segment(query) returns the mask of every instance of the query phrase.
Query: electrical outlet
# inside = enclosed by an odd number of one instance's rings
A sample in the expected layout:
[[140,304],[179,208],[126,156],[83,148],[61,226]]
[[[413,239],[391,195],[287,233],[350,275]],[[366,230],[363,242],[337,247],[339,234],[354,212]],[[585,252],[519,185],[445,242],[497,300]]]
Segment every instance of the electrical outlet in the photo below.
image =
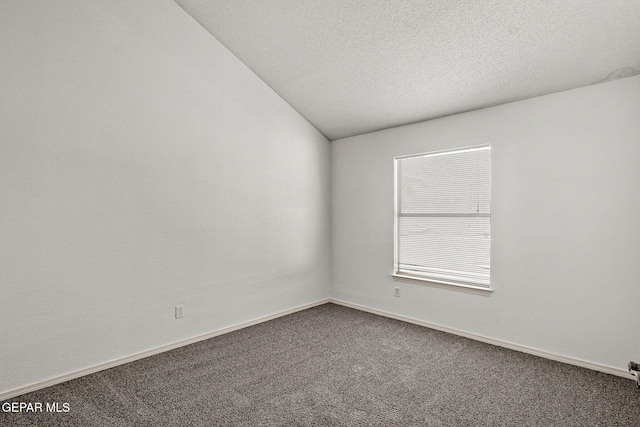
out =
[[395,286],[394,289],[394,296],[396,297],[400,297],[400,288],[399,286]]
[[175,319],[178,319],[183,318],[184,314],[184,306],[182,305],[179,305],[175,306]]

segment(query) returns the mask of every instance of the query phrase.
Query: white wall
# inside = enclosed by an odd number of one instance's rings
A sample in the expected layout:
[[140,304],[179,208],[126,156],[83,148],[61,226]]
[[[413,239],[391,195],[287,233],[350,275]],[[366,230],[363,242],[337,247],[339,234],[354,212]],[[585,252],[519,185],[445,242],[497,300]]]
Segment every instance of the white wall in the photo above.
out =
[[[640,76],[331,142],[332,144],[332,298],[440,325],[604,366],[626,370],[627,361],[640,359],[640,341],[637,334],[640,275]],[[391,278],[393,258],[393,156],[487,143],[492,144],[493,171],[492,210],[492,286],[495,292],[486,296],[396,281]],[[401,298],[394,298],[393,285],[401,286]]]
[[[329,145],[326,139],[171,0],[24,1],[0,2],[0,334],[0,393],[248,320],[323,299],[329,296]],[[185,304],[185,318],[174,320],[174,305]]]

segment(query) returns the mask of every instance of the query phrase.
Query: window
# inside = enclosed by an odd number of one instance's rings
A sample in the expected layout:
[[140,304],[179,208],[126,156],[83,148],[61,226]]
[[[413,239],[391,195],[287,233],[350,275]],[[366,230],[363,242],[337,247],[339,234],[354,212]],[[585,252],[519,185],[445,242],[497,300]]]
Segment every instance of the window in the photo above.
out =
[[396,186],[395,191],[395,240],[394,275],[419,279],[435,282],[490,290],[490,263],[491,149],[489,145],[399,157],[395,158]]

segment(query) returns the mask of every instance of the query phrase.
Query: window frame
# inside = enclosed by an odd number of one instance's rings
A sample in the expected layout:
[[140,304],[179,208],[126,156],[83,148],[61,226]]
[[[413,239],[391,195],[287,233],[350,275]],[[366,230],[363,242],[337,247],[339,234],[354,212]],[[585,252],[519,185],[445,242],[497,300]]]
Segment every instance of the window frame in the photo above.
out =
[[[399,248],[400,244],[399,225],[400,194],[399,183],[399,160],[415,157],[432,156],[451,154],[482,149],[488,149],[490,153],[489,158],[489,165],[491,169],[493,161],[492,147],[491,144],[476,145],[425,152],[398,156],[394,157],[394,248],[393,271],[392,276],[397,279],[405,280],[414,283],[430,285],[451,289],[459,290],[488,295],[493,291],[492,286],[491,274],[487,286],[444,280],[417,274],[413,275],[405,271],[400,270]],[[493,241],[490,230],[491,241],[489,248],[489,256],[491,256]],[[492,179],[489,190],[489,196],[491,201],[493,184]],[[488,215],[489,221],[489,228],[491,231],[492,226],[491,217],[491,211]],[[491,263],[489,263],[489,270],[491,270]],[[493,174],[490,169],[491,179]]]

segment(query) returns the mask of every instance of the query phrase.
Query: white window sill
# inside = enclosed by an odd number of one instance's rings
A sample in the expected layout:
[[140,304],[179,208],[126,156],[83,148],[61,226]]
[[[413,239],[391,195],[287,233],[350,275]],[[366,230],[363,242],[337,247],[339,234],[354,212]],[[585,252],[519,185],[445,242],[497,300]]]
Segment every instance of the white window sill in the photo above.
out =
[[394,279],[394,280],[407,282],[422,285],[453,290],[481,295],[489,296],[493,291],[493,289],[469,285],[458,284],[441,281],[438,280],[414,276],[392,273],[391,275]]

